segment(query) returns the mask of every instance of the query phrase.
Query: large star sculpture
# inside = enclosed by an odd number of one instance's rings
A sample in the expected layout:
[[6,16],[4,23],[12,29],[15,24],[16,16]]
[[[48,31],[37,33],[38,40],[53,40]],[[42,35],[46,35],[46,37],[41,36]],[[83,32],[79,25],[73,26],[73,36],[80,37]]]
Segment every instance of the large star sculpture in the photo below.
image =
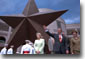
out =
[[29,40],[33,42],[35,41],[36,37],[36,32],[40,32],[45,40],[46,40],[46,44],[47,42],[49,38],[49,37],[45,32],[43,28],[43,25],[48,25],[59,17],[67,11],[68,10],[64,10],[52,12],[47,12],[43,13],[39,12],[38,8],[37,8],[34,0],[29,0],[29,1],[26,6],[22,14],[23,15],[17,15],[13,16],[15,15],[7,16],[0,16],[0,18],[13,28],[14,28],[14,30],[10,38],[7,43],[8,44],[10,45],[8,46],[13,45],[14,45],[14,49],[16,50],[16,48],[23,44],[25,41],[26,40],[28,39]]

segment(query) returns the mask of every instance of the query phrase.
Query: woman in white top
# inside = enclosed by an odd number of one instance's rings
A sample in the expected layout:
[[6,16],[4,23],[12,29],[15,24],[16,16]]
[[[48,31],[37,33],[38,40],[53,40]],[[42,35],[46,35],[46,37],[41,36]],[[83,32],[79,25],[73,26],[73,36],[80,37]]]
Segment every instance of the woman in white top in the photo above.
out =
[[21,50],[21,54],[32,54],[32,47],[33,46],[29,45],[29,40],[25,40],[26,44],[22,46]]
[[37,38],[34,43],[35,54],[44,54],[44,51],[45,41],[46,40],[42,39],[42,37],[41,33],[36,33]]
[[8,44],[5,44],[3,49],[1,50],[0,54],[7,54],[6,51],[7,53],[7,48]]
[[7,52],[7,54],[13,54],[13,50],[14,46],[12,45],[11,45]]

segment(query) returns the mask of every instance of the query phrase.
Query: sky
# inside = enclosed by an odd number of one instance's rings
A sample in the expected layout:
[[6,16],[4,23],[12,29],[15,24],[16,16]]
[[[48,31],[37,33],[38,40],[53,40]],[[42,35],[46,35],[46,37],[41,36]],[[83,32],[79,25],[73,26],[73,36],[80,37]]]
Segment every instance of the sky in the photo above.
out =
[[[36,4],[38,8],[45,8],[52,9],[57,11],[58,10],[62,10],[69,9],[68,12],[67,12],[61,16],[65,21],[68,25],[69,24],[80,23],[80,0],[35,0]],[[0,15],[6,15],[17,14],[21,14],[23,11],[26,5],[29,0],[0,0]]]

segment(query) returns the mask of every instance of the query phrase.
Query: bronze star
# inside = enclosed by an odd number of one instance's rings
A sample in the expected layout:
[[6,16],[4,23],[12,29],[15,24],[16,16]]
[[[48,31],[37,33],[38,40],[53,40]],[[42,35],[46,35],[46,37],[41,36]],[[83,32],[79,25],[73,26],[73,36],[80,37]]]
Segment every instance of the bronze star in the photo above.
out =
[[8,46],[13,45],[14,45],[14,49],[16,50],[16,48],[23,44],[25,41],[27,39],[33,42],[35,41],[36,37],[36,32],[40,32],[45,40],[46,40],[46,43],[48,41],[49,37],[45,32],[43,28],[43,25],[48,25],[59,17],[67,11],[67,10],[58,11],[52,12],[47,12],[43,13],[39,12],[38,8],[37,8],[35,3],[34,0],[29,0],[28,4],[26,5],[26,9],[25,7],[23,14],[22,12],[22,15],[17,15],[13,16],[15,15],[11,16],[13,15],[9,16],[0,16],[0,18],[13,28],[14,28],[14,30],[10,38],[7,43],[10,45]]

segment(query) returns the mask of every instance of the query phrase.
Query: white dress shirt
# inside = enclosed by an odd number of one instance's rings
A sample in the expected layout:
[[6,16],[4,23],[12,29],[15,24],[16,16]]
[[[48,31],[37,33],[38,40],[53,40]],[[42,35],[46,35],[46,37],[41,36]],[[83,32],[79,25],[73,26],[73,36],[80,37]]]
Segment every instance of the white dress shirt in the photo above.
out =
[[30,51],[29,55],[30,54],[32,54],[32,49],[33,49],[31,45],[27,44],[26,44],[22,46],[21,50],[21,54],[25,54],[22,52],[26,51]]
[[7,50],[5,47],[1,50],[0,54],[6,54]]
[[9,48],[7,52],[7,54],[13,54],[13,49],[11,48]]
[[62,34],[58,36],[61,37],[62,40],[63,38]]

